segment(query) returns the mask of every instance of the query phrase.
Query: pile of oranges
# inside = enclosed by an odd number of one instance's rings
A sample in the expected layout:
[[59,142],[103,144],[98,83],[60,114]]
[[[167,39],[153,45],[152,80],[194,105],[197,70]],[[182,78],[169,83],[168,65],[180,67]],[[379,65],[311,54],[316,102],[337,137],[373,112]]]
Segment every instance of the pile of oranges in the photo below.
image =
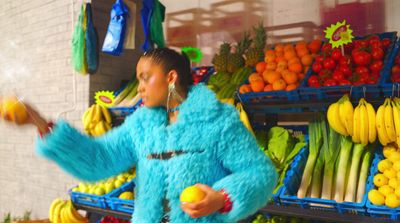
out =
[[322,44],[321,40],[317,39],[308,43],[301,41],[295,44],[277,44],[273,50],[267,50],[265,53],[265,60],[256,64],[255,70],[257,71],[249,76],[249,84],[242,85],[239,90],[240,94],[251,92],[285,91],[291,91],[297,88],[305,76],[313,61],[313,59],[319,51]]

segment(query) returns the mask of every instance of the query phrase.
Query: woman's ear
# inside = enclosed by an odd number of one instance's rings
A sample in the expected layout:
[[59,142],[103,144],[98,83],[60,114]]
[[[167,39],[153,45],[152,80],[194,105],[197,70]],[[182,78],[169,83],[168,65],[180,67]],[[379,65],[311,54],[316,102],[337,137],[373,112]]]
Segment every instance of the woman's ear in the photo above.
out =
[[177,70],[171,70],[168,74],[168,82],[169,84],[173,84],[177,83],[178,75],[176,71]]

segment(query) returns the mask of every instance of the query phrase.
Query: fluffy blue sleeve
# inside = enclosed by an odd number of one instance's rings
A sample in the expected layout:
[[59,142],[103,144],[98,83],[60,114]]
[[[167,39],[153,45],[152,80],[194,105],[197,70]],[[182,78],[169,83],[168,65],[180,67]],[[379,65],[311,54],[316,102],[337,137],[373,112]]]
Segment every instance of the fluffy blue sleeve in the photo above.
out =
[[265,205],[270,198],[277,181],[277,172],[272,162],[259,148],[255,138],[246,128],[240,120],[236,111],[231,111],[231,115],[226,119],[225,128],[222,134],[222,138],[218,150],[218,158],[222,164],[231,174],[216,182],[212,187],[216,190],[224,189],[228,194],[233,204],[232,211],[221,215],[224,222],[236,222],[252,214]]
[[135,165],[137,161],[137,157],[135,149],[137,144],[132,136],[135,132],[135,124],[130,116],[121,126],[115,128],[98,138],[94,138],[81,133],[64,121],[58,121],[53,129],[53,132],[47,135],[43,139],[38,138],[36,142],[36,153],[55,162],[64,170],[75,177],[85,181],[95,181],[115,175],[126,170]]

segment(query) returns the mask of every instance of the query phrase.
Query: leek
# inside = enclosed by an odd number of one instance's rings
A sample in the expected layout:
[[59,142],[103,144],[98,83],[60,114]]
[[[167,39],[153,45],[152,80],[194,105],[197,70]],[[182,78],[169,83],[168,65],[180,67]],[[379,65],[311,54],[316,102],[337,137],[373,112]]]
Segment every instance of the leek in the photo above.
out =
[[355,144],[353,151],[351,165],[350,172],[346,189],[345,201],[350,202],[355,202],[356,196],[356,192],[359,175],[359,169],[361,158],[362,155],[364,150],[364,146],[361,144]]
[[323,172],[324,164],[324,157],[323,150],[321,150],[317,160],[315,166],[313,173],[312,179],[311,190],[311,197],[314,198],[320,198],[321,194],[321,187],[322,189],[321,181]]
[[335,168],[336,161],[340,151],[339,145],[340,141],[340,134],[330,128],[329,131],[329,139],[325,140],[327,137],[327,133],[323,133],[324,139],[324,144],[325,146],[325,141],[328,141],[326,147],[324,147],[325,149],[324,155],[325,163],[323,181],[322,193],[321,198],[324,199],[332,199],[333,183],[334,178]]
[[340,153],[338,159],[337,173],[336,180],[334,199],[338,202],[343,202],[345,190],[346,178],[349,159],[350,157],[353,144],[350,137],[348,137],[342,136]]
[[320,147],[322,143],[321,130],[321,124],[318,120],[317,122],[311,122],[309,125],[309,155],[306,163],[301,182],[297,195],[300,198],[304,198],[306,195],[310,185],[312,177],[314,166],[317,159]]
[[370,165],[371,156],[372,156],[370,149],[367,149],[364,154],[363,156],[361,168],[358,182],[357,193],[357,200],[356,198],[357,203],[361,203],[363,199],[365,192],[366,183],[369,169]]

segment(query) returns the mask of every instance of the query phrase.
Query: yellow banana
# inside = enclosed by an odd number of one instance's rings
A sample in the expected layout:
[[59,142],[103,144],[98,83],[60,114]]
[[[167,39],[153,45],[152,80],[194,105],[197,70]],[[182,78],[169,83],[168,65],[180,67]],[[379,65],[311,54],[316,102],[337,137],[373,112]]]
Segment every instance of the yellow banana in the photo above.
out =
[[385,125],[387,134],[389,139],[389,142],[393,142],[396,141],[396,135],[395,131],[394,122],[393,112],[390,99],[388,98],[387,97],[387,102],[385,107],[384,120]]
[[62,209],[65,204],[65,201],[61,201],[63,202],[58,203],[58,205],[56,205],[54,210],[52,220],[53,218],[53,223],[60,223],[62,222],[60,216],[61,218],[60,213]]
[[389,138],[386,132],[385,121],[384,122],[385,108],[385,102],[383,105],[379,106],[377,111],[376,114],[376,127],[378,135],[380,142],[383,146],[386,146],[389,142]]
[[340,112],[340,116],[348,134],[352,136],[353,134],[353,117],[354,109],[352,103],[348,99],[344,101],[343,102],[340,106],[339,110]]
[[395,126],[396,140],[397,145],[400,149],[400,107],[398,101],[398,100],[395,99],[393,102],[393,107],[392,105],[393,112],[394,124]]
[[368,127],[369,127],[368,119],[368,115],[367,110],[365,105],[365,101],[362,97],[362,99],[360,99],[359,108],[360,106],[360,125],[359,123],[360,129],[359,127],[360,133],[360,138],[361,144],[365,145],[364,146],[368,144],[369,138],[369,131]]
[[95,125],[102,120],[103,120],[102,115],[102,113],[100,105],[97,105],[97,103],[94,107],[94,113],[91,121],[93,122],[91,123],[95,123]]
[[94,129],[96,135],[94,136],[98,136],[102,135],[107,132],[106,126],[104,121],[101,121],[97,123]]
[[60,215],[61,223],[70,223],[68,219],[67,218],[66,213],[67,203],[65,203],[60,212]]
[[55,208],[58,204],[62,202],[62,200],[58,198],[54,200],[53,201],[50,206],[49,211],[49,219],[52,223],[53,221],[53,215]]
[[[74,208],[71,201],[68,201],[67,206],[65,212],[65,216],[68,223],[82,223],[87,221],[87,219],[81,216]],[[77,213],[75,214],[74,215],[74,210]]]
[[83,120],[83,125],[85,130],[89,130],[90,128],[90,127],[92,120],[94,112],[94,105],[93,105],[86,111],[88,112],[84,115]]
[[353,132],[352,141],[356,143],[360,143],[361,142],[360,139],[361,134],[360,131],[360,106],[357,106],[354,111],[353,120]]
[[330,105],[327,112],[327,117],[329,125],[337,132],[340,134],[347,136],[348,136],[347,130],[346,129],[342,124],[339,117],[340,116],[339,111],[339,105],[338,103],[334,103]]
[[377,134],[376,127],[376,114],[374,109],[372,105],[371,104],[366,102],[365,104],[367,112],[368,118],[368,140],[371,144],[372,143],[376,141]]
[[111,124],[112,120],[111,116],[107,107],[103,106],[100,106],[101,108],[104,119],[106,122]]
[[111,124],[106,122],[105,125],[106,130],[108,131],[112,129]]
[[241,103],[237,103],[236,107],[239,112],[240,116],[240,119],[248,130],[254,135],[254,132],[251,125],[247,115]]

